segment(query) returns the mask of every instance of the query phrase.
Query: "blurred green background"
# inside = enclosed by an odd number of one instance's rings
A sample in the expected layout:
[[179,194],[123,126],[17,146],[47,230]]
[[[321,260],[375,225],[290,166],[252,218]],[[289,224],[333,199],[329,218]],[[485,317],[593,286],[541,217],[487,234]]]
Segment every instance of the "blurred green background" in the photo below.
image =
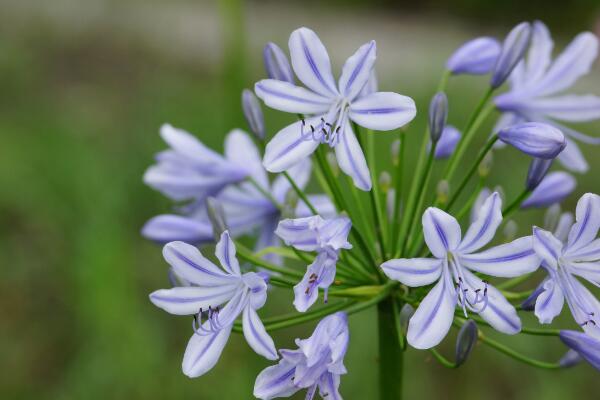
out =
[[[357,46],[373,38],[378,42],[378,70],[382,88],[414,97],[420,112],[406,133],[410,147],[419,144],[428,100],[434,91],[446,57],[463,41],[478,34],[503,35],[515,22],[536,17],[548,22],[560,49],[578,31],[595,29],[600,5],[591,0],[566,3],[462,0],[451,3],[433,0],[408,5],[391,1],[295,1],[291,2],[191,1],[1,1],[0,8],[0,312],[0,397],[7,399],[165,399],[250,399],[256,374],[269,363],[252,353],[241,337],[233,335],[218,366],[203,378],[190,380],[179,371],[184,348],[191,333],[190,319],[172,316],[150,305],[147,294],[168,284],[159,247],[140,238],[139,229],[150,216],[167,211],[171,203],[142,184],[141,177],[156,152],[164,148],[157,128],[166,121],[195,133],[207,144],[221,151],[224,134],[233,127],[245,127],[239,104],[240,90],[263,77],[261,48],[270,39],[285,48],[290,31],[305,24],[316,30],[330,51],[336,71]],[[444,370],[425,352],[409,350],[406,361],[406,398],[514,399],[595,397],[598,374],[586,365],[563,371],[546,372],[529,368],[479,345],[466,365],[457,370]],[[347,359],[349,374],[342,378],[341,392],[348,399],[371,399],[376,395],[377,349],[374,313],[365,313],[351,318],[351,345]],[[457,78],[449,83],[450,122],[461,127],[486,87],[486,78]],[[509,148],[497,154],[491,182],[502,184],[509,199],[521,191],[528,160]],[[535,357],[556,360],[565,350],[556,338],[502,337],[504,341]],[[572,210],[580,193],[597,190],[598,148],[584,148],[593,171],[579,178],[578,190],[563,205]],[[292,346],[294,338],[309,335],[314,323],[275,333],[277,347]],[[272,294],[272,300],[262,313],[271,315],[288,310],[286,294]],[[533,222],[541,224],[543,211],[531,211],[515,216],[523,234]],[[597,68],[577,86],[584,92],[600,93],[600,76]],[[386,166],[393,132],[378,136],[380,169]],[[292,116],[267,111],[267,123],[271,134],[291,120]],[[495,117],[489,120],[477,139],[483,143]],[[451,357],[454,340],[448,339],[443,350]],[[567,314],[555,326],[573,326]],[[596,134],[600,124],[586,126],[587,133]],[[409,165],[413,162],[415,151],[408,151]]]

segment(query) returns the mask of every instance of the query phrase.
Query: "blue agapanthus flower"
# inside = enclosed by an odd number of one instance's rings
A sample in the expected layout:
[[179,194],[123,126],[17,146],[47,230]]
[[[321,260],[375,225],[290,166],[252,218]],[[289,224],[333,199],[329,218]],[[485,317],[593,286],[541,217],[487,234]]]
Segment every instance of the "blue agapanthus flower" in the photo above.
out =
[[300,390],[307,389],[306,399],[311,400],[317,391],[324,400],[341,400],[342,398],[339,392],[340,376],[347,372],[343,362],[349,342],[349,333],[346,313],[338,312],[327,317],[320,321],[313,333],[308,339],[296,339],[297,350],[280,350],[281,360],[277,365],[266,368],[257,377],[254,389],[254,396],[264,400],[280,397],[288,397]]
[[575,276],[582,278],[595,285],[600,285],[600,241],[597,237],[600,226],[600,197],[589,192],[579,200],[576,212],[576,223],[571,227],[565,244],[550,232],[539,228],[534,228],[533,235],[534,249],[541,258],[543,267],[549,275],[540,285],[543,290],[537,297],[535,308],[535,314],[542,323],[548,324],[562,311],[565,299],[576,322],[590,335],[600,338],[600,303],[595,297]]
[[376,43],[372,41],[362,46],[346,61],[337,85],[332,74],[329,56],[326,49],[314,31],[307,28],[299,28],[291,34],[289,44],[292,66],[296,75],[306,88],[296,86],[288,82],[271,79],[259,81],[255,86],[255,93],[270,107],[282,111],[310,116],[279,131],[267,145],[263,163],[269,172],[282,172],[311,155],[320,143],[325,143],[334,149],[341,170],[353,178],[355,186],[363,190],[371,190],[371,178],[363,152],[352,128],[351,122],[373,130],[390,130],[399,128],[412,120],[416,113],[414,101],[408,97],[393,92],[376,92],[364,95],[362,91],[370,78],[376,57]]
[[568,137],[566,149],[557,157],[565,167],[576,172],[586,172],[588,165],[574,140],[589,144],[600,144],[600,139],[591,137],[566,126],[561,122],[582,122],[600,119],[600,97],[589,94],[584,95],[560,94],[572,86],[581,77],[589,72],[598,52],[598,39],[594,34],[587,32],[579,34],[563,52],[552,62],[553,41],[547,28],[542,22],[536,20],[533,24],[533,34],[527,59],[516,66],[509,79],[511,88],[509,92],[501,94],[494,99],[498,109],[504,113],[498,122],[495,131],[501,128],[525,121],[545,122],[556,126]]
[[189,282],[190,286],[177,287],[158,290],[150,294],[150,300],[157,306],[172,314],[179,315],[194,315],[194,331],[186,349],[182,366],[184,374],[190,377],[197,377],[206,373],[217,363],[230,335],[235,320],[242,314],[244,336],[254,351],[268,359],[273,360],[278,359],[273,341],[265,329],[257,313],[267,300],[267,283],[262,276],[254,272],[241,273],[240,266],[236,256],[235,246],[226,230],[222,235],[215,252],[222,268],[220,268],[204,257],[194,246],[181,242],[168,243],[163,250],[164,258],[171,266],[176,274]]
[[523,237],[506,244],[500,245],[479,253],[475,253],[492,240],[498,227],[502,221],[500,194],[494,192],[484,203],[463,239],[459,225],[454,217],[437,208],[428,208],[423,215],[422,221],[425,240],[434,258],[393,259],[383,263],[381,267],[387,276],[410,287],[424,286],[437,282],[427,296],[423,299],[409,323],[407,341],[415,348],[424,349],[436,346],[446,335],[452,323],[456,306],[461,307],[467,317],[467,311],[477,313],[497,330],[507,334],[515,334],[521,330],[521,322],[515,309],[496,288],[470,271],[498,277],[513,277],[534,271],[539,265],[539,259],[533,250],[531,236]]

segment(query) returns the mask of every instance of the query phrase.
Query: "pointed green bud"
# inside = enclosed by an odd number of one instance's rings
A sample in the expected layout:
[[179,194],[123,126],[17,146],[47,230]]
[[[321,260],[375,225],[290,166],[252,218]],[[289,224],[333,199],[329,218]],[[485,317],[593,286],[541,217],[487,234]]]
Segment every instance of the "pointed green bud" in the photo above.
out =
[[386,171],[382,171],[379,177],[379,183],[382,193],[387,194],[390,189],[392,180],[391,175]]
[[400,315],[399,320],[403,335],[406,336],[408,329],[409,322],[410,318],[414,315],[415,310],[410,304],[406,303],[402,308],[400,312]]
[[401,146],[401,141],[398,139],[396,139],[392,142],[391,147],[391,153],[392,163],[395,167],[399,165],[400,160],[399,158]]
[[503,229],[503,233],[504,237],[507,242],[513,241],[515,239],[518,232],[518,224],[513,220],[508,220],[505,225]]
[[491,152],[488,152],[485,156],[481,162],[478,167],[478,172],[479,176],[483,178],[488,176],[491,170],[493,163],[493,156]]
[[436,190],[437,200],[438,203],[442,205],[446,204],[448,202],[450,189],[449,182],[446,180],[442,180],[438,182]]

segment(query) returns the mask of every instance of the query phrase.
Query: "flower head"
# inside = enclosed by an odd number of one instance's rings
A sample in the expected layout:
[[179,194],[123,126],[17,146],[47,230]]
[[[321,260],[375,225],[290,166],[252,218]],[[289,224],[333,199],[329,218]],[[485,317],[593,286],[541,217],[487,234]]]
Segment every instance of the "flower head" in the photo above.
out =
[[317,390],[323,399],[330,400],[342,400],[339,390],[340,375],[345,374],[346,370],[343,361],[348,346],[349,336],[346,313],[338,312],[327,317],[320,321],[313,333],[308,339],[296,339],[297,350],[280,350],[281,360],[277,365],[266,368],[257,377],[254,389],[254,396],[261,399],[266,400],[278,397],[288,397],[302,389],[308,389],[306,399],[312,399]]
[[194,332],[186,349],[182,366],[184,374],[190,377],[198,377],[209,371],[217,362],[228,339],[235,320],[242,314],[244,337],[255,352],[273,361],[277,356],[273,341],[266,331],[256,311],[265,304],[267,296],[267,283],[259,274],[252,272],[242,274],[236,255],[235,246],[227,231],[222,234],[215,253],[222,267],[220,268],[205,258],[194,246],[181,242],[173,242],[166,245],[163,251],[164,258],[171,266],[175,274],[183,279],[189,286],[157,290],[150,295],[150,300],[157,306],[172,314],[179,315],[194,315]]
[[346,217],[340,217],[329,219],[324,219],[318,215],[304,218],[283,220],[279,224],[275,233],[288,244],[302,251],[316,251],[317,255],[313,263],[309,265],[303,279],[294,288],[295,297],[294,304],[298,311],[304,312],[317,300],[319,287],[325,290],[325,300],[327,300],[327,289],[334,281],[338,257],[340,249],[352,249],[351,244],[346,240],[351,227],[351,221]]
[[402,126],[412,120],[416,113],[415,104],[411,98],[390,92],[376,92],[364,95],[363,89],[369,80],[376,58],[376,43],[372,41],[362,46],[346,61],[337,85],[332,74],[330,60],[327,51],[315,32],[307,28],[299,28],[291,34],[289,43],[292,66],[297,77],[307,88],[300,87],[288,82],[270,79],[259,81],[255,86],[255,92],[269,107],[290,113],[310,115],[307,119],[303,119],[283,129],[268,143],[263,161],[266,169],[272,172],[284,171],[311,154],[321,142],[334,148],[340,168],[353,179],[355,185],[362,190],[371,190],[371,180],[366,160],[351,125],[351,121],[369,129],[380,130],[391,130]]
[[514,277],[533,271],[539,266],[539,259],[533,250],[531,237],[524,237],[479,253],[475,253],[492,240],[498,227],[502,221],[500,196],[495,192],[486,199],[463,238],[460,227],[455,218],[439,209],[430,207],[425,212],[422,219],[425,241],[434,258],[393,259],[386,262],[381,266],[387,276],[411,287],[425,286],[437,282],[421,303],[410,321],[407,337],[409,343],[414,347],[422,349],[434,347],[445,337],[451,325],[457,304],[462,308],[466,316],[468,311],[477,313],[497,330],[509,334],[514,334],[520,331],[521,323],[515,309],[498,290],[472,272],[501,277]]
[[496,129],[524,121],[546,122],[557,127],[567,136],[565,150],[557,157],[570,171],[585,172],[588,166],[573,138],[588,144],[600,144],[600,139],[590,137],[565,126],[557,121],[578,122],[600,119],[600,98],[593,95],[561,95],[560,93],[572,86],[580,77],[588,73],[598,53],[598,39],[594,34],[587,32],[579,34],[563,52],[552,62],[553,41],[547,28],[542,22],[536,21],[533,25],[532,39],[527,59],[516,66],[509,79],[511,90],[494,98],[497,108],[504,113],[497,125]]
[[565,244],[548,231],[534,227],[533,234],[534,249],[541,259],[543,268],[547,271],[548,275],[541,285],[543,290],[537,297],[535,308],[535,314],[542,323],[550,323],[561,311],[566,301],[576,322],[589,334],[600,339],[600,303],[593,295],[576,277],[584,279],[595,285],[600,285],[600,239],[596,239],[600,225],[600,197],[594,194],[587,193],[578,201],[575,221],[570,230]]

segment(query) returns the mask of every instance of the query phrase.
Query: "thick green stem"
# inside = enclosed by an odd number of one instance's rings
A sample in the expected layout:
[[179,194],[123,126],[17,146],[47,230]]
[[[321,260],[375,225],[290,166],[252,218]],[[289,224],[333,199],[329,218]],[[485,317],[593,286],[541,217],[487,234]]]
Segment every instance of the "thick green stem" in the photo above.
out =
[[401,334],[397,331],[398,327],[396,322],[394,301],[397,301],[393,297],[389,297],[378,304],[378,327],[379,349],[379,400],[398,400],[402,399],[403,372],[403,351],[398,338]]

